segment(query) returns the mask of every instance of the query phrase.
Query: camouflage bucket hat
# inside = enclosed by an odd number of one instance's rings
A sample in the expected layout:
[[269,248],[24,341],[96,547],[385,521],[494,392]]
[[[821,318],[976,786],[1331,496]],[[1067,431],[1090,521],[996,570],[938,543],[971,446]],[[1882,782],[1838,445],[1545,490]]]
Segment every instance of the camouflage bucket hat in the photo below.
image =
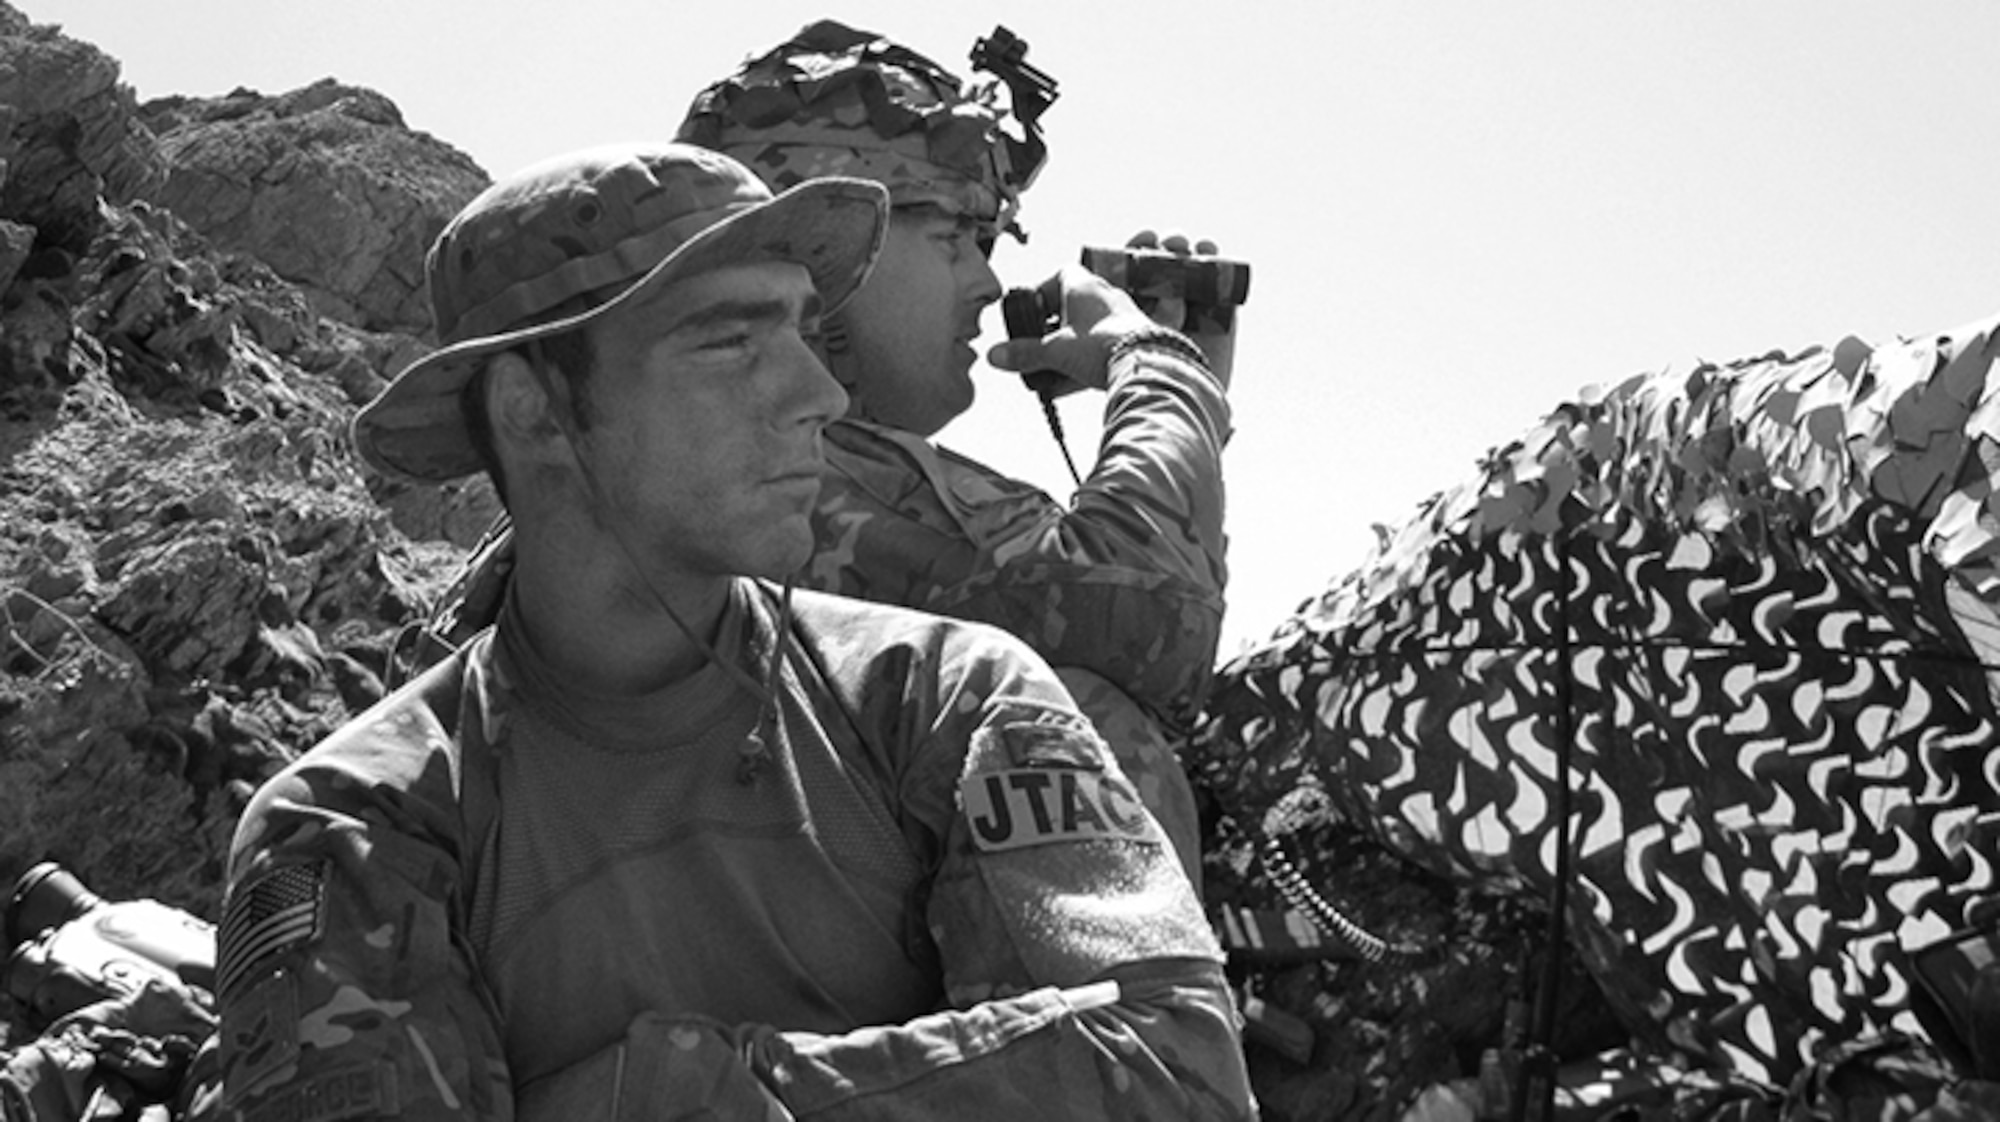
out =
[[826,308],[838,308],[866,278],[885,237],[887,197],[880,184],[856,179],[817,179],[776,195],[735,159],[685,144],[593,148],[534,165],[481,193],[449,224],[430,249],[425,268],[441,348],[410,366],[355,416],[352,437],[361,456],[375,468],[424,481],[443,481],[478,471],[482,466],[464,424],[460,394],[485,357],[534,339],[569,331],[650,290],[720,267],[754,261],[793,261],[807,268]]
[[999,82],[969,88],[928,58],[874,34],[823,19],[696,95],[676,139],[727,153],[746,164],[779,189],[819,176],[836,175],[871,179],[888,187],[893,204],[933,203],[954,214],[968,214],[1014,232],[1020,197],[1038,171],[1045,151],[1028,113],[1015,114],[1030,136],[1020,141],[1001,129],[1010,109],[999,100]]

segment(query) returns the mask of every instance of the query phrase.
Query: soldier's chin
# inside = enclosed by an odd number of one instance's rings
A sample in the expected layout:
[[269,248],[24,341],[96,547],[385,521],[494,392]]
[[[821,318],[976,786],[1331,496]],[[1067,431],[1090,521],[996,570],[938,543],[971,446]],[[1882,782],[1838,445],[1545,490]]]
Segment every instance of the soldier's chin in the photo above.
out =
[[953,418],[963,413],[971,406],[976,395],[976,385],[971,373],[975,358],[967,347],[963,356],[964,361],[956,365],[952,386],[954,390],[950,404]]
[[798,576],[813,554],[814,541],[809,520],[805,515],[789,518],[775,530],[757,562],[744,575],[779,581]]

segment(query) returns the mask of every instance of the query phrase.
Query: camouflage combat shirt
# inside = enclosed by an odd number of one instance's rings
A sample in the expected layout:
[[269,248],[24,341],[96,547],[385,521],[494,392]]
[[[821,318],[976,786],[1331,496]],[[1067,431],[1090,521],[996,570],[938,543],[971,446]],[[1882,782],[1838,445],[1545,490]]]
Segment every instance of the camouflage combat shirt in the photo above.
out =
[[789,625],[769,594],[742,584],[720,648],[757,666],[781,633],[792,636],[769,711],[710,666],[692,681],[640,702],[581,698],[510,640],[509,618],[315,748],[258,792],[234,844],[218,977],[227,1104],[245,1119],[391,1117],[441,1119],[702,1117],[733,1118],[1245,1118],[1255,1112],[1217,948],[1188,882],[1114,759],[1041,662],[997,629],[807,592],[796,595]]
[[1191,794],[1171,748],[1200,712],[1219,644],[1226,578],[1221,458],[1231,419],[1221,384],[1186,338],[1162,328],[1137,333],[1114,347],[1098,457],[1066,508],[1036,489],[904,431],[846,418],[828,427],[821,493],[813,517],[817,552],[800,578],[805,586],[995,625],[1024,640],[1056,669],[1085,712],[1093,718],[1191,863],[1198,837]]

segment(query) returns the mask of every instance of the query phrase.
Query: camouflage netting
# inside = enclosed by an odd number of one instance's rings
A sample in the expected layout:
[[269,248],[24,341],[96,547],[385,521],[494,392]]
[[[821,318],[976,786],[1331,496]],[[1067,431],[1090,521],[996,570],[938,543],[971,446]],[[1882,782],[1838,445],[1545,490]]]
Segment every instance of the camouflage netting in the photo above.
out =
[[1454,884],[1545,899],[1554,873],[1558,747],[1571,738],[1574,804],[1569,940],[1638,1045],[1731,1078],[1782,1089],[1825,1048],[1919,1028],[1908,1012],[1903,953],[1964,925],[2000,921],[2000,748],[1996,466],[2000,468],[2000,346],[1991,323],[1876,348],[1850,338],[1831,348],[1638,377],[1558,409],[1524,439],[1494,451],[1469,483],[1434,498],[1368,560],[1223,669],[1194,755],[1243,824],[1309,789],[1323,813]]

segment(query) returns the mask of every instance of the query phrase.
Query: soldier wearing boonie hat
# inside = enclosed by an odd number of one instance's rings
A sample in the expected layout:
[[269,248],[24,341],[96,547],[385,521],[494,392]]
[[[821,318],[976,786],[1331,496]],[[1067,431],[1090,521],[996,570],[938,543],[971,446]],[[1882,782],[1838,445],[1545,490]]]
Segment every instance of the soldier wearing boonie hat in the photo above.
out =
[[997,629],[775,583],[809,555],[824,431],[848,402],[809,344],[823,312],[855,292],[882,242],[887,192],[870,181],[812,179],[773,195],[731,158],[683,144],[583,152],[526,170],[475,199],[436,242],[428,266],[443,347],[407,370],[356,419],[356,447],[377,468],[437,480],[498,463],[513,524],[513,574],[491,625],[291,764],[252,798],[232,846],[217,973],[224,1114],[240,1118],[560,1119],[662,1117],[1245,1118],[1253,1111],[1217,943],[1160,829],[1049,667]]
[[882,232],[881,187],[857,179],[798,182],[779,196],[735,161],[690,145],[609,147],[565,156],[524,170],[478,196],[444,229],[427,256],[426,273],[440,348],[406,369],[354,418],[356,449],[373,467],[418,480],[442,481],[479,471],[483,465],[461,414],[461,391],[485,357],[577,328],[648,292],[723,263],[783,259],[807,266],[827,308],[837,308],[856,290],[878,250]]

